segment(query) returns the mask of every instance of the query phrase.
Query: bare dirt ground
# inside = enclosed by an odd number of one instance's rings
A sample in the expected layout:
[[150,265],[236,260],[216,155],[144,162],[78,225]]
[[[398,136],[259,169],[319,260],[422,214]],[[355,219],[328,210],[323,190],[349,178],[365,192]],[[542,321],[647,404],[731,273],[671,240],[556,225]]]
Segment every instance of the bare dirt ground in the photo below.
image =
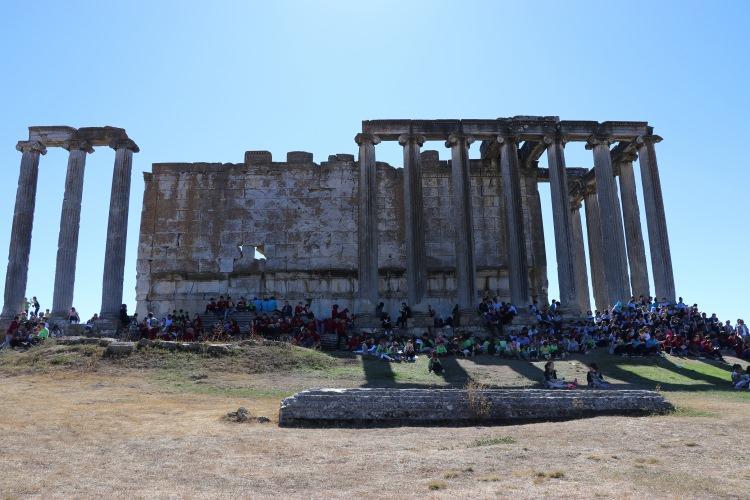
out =
[[[674,391],[667,395],[680,409],[675,415],[636,418],[614,417],[502,427],[361,429],[284,429],[275,425],[281,394],[306,386],[370,384],[374,381],[355,376],[350,366],[337,364],[319,372],[278,370],[267,373],[217,372],[206,366],[189,365],[187,371],[165,367],[138,368],[103,361],[90,367],[44,365],[43,369],[6,371],[0,380],[0,471],[0,498],[35,497],[102,497],[155,498],[174,497],[333,498],[344,497],[580,497],[747,498],[750,491],[750,450],[748,398],[726,391]],[[272,423],[233,423],[222,417],[241,406],[272,419]],[[479,373],[491,377],[492,366],[478,366]],[[565,363],[559,369],[576,371],[574,364]],[[517,370],[505,376],[517,384]],[[333,375],[341,377],[339,384],[330,382]]]

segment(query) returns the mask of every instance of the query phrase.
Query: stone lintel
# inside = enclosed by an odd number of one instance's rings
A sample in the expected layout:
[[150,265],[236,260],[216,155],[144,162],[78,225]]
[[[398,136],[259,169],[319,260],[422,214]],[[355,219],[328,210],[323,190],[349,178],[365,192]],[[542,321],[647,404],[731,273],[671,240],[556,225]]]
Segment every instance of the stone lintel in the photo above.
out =
[[37,141],[43,144],[47,147],[64,147],[72,141],[86,141],[92,146],[108,146],[114,141],[119,141],[130,140],[125,130],[121,128],[108,126],[100,127],[84,127],[77,129],[73,127],[65,126],[31,126],[29,129],[29,141]]
[[382,140],[395,141],[402,134],[411,133],[425,136],[426,140],[443,140],[451,134],[461,130],[464,134],[473,136],[479,140],[490,140],[511,127],[520,140],[539,141],[553,130],[560,133],[569,141],[585,141],[593,134],[606,134],[616,140],[633,140],[640,135],[648,135],[649,129],[647,122],[625,121],[561,121],[557,116],[516,116],[516,117],[481,120],[472,119],[456,120],[367,120],[362,123],[363,132],[378,135]]

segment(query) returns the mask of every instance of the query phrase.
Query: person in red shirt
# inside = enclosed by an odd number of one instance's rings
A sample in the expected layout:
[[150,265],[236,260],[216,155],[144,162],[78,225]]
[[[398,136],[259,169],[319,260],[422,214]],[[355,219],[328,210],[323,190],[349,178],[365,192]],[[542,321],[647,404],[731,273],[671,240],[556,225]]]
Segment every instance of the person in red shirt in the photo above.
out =
[[18,316],[16,315],[8,327],[6,331],[5,337],[4,341],[2,345],[0,345],[0,349],[5,348],[12,348],[12,341],[14,336],[18,330],[19,324]]

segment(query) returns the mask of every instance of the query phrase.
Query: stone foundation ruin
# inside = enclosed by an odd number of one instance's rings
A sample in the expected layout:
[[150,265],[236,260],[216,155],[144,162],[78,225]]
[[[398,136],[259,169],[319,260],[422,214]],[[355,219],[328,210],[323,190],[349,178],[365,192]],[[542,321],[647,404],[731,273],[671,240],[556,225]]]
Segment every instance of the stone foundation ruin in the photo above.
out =
[[334,427],[430,425],[512,424],[537,421],[550,421],[610,415],[642,415],[666,413],[675,409],[660,393],[643,390],[588,390],[492,389],[473,390],[457,389],[425,389],[360,388],[356,389],[319,389],[303,391],[281,401],[279,416],[279,426]]

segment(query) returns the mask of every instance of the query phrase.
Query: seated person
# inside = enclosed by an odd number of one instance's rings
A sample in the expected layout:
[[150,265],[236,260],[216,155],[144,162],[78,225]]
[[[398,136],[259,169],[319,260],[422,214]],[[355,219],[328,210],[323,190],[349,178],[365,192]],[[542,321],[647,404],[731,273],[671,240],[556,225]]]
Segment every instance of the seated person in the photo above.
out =
[[80,322],[80,318],[78,313],[74,307],[71,307],[71,308],[68,314],[69,318],[69,322],[72,324],[79,324]]
[[740,364],[734,364],[731,374],[731,381],[733,389],[742,389],[746,387],[750,387],[750,365],[748,365],[748,370],[744,373]]
[[410,339],[406,343],[403,352],[404,359],[408,362],[416,362],[416,351],[414,346],[414,342]]
[[545,365],[544,374],[546,387],[550,389],[561,389],[566,388],[570,385],[563,379],[558,379],[556,371],[554,368],[554,364],[552,361],[548,361]]
[[603,379],[603,376],[599,370],[597,363],[591,363],[587,375],[587,383],[588,387],[593,388],[610,388],[611,384]]
[[443,372],[443,368],[436,351],[433,351],[430,359],[428,365],[428,373],[434,373],[440,376]]

